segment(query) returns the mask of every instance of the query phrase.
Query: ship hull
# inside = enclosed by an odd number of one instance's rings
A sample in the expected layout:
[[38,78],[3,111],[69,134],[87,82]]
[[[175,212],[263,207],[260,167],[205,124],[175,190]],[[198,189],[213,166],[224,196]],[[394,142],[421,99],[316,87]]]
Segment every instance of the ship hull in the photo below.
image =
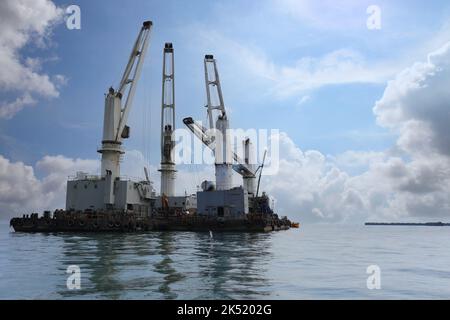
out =
[[60,212],[53,217],[39,217],[35,216],[18,218],[14,218],[9,222],[15,232],[130,232],[155,231],[184,231],[205,232],[209,231],[220,232],[266,232],[284,230],[289,229],[290,222],[271,217],[265,217],[262,215],[254,215],[239,219],[233,218],[222,218],[198,216],[194,215],[172,216],[157,215],[146,217],[141,217],[130,214],[122,213],[115,213],[111,214],[103,213],[76,214],[68,212]]

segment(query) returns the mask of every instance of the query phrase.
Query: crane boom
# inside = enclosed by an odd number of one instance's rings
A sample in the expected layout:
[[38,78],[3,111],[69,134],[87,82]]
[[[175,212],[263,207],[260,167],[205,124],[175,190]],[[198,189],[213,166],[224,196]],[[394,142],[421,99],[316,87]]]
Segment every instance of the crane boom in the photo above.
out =
[[115,139],[117,141],[122,138],[122,133],[125,127],[130,109],[133,101],[137,85],[136,85],[140,77],[141,72],[148,45],[149,37],[151,29],[152,23],[151,21],[145,21],[139,33],[131,52],[129,60],[119,86],[118,94],[122,95],[128,90],[125,104],[121,110],[121,115]]
[[[208,134],[208,130],[200,124],[192,119],[191,117],[183,118],[183,122],[197,138],[201,140],[206,146],[214,152],[216,146],[215,141],[215,137]],[[243,160],[234,152],[232,152],[232,157],[235,162],[232,166],[233,170],[241,175],[246,178],[254,178],[255,174]]]
[[199,139],[208,147],[213,151],[214,151],[215,145],[215,137],[213,136],[208,135],[207,130],[207,129],[200,124],[194,121],[191,117],[188,117],[183,119],[183,123],[188,127],[195,136]]
[[[211,129],[216,128],[216,124],[213,120],[213,110],[220,110],[220,116],[226,118],[226,114],[222,91],[220,81],[217,65],[213,55],[205,55],[204,64],[205,79],[207,100],[207,113],[209,121],[209,125]],[[217,101],[214,100],[215,97]]]

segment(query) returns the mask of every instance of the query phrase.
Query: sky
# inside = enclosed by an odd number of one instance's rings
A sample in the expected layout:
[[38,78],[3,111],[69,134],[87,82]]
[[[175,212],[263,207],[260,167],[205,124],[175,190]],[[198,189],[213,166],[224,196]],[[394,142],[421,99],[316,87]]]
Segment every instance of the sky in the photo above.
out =
[[[175,49],[176,127],[183,127],[181,119],[188,116],[206,121],[203,58],[205,54],[214,54],[218,64],[226,108],[233,128],[280,129],[281,135],[271,138],[280,145],[280,168],[276,174],[263,176],[262,186],[273,198],[276,211],[303,222],[358,223],[369,220],[398,221],[449,221],[450,209],[450,98],[450,5],[448,1],[282,0],[238,1],[86,1],[6,0],[0,3],[0,188],[0,217],[5,220],[16,214],[64,207],[66,178],[78,171],[99,172],[99,155],[96,151],[101,142],[104,94],[111,85],[117,86],[142,20],[152,20],[154,24],[148,52],[128,123],[131,128],[131,138],[125,142],[126,153],[122,173],[132,176],[143,176],[143,165],[147,165],[158,190],[159,134],[161,91],[162,50],[165,42],[172,42]],[[179,193],[194,191],[203,179],[214,176],[212,167],[194,166],[179,167],[177,187]],[[66,8],[72,4],[80,7],[81,28],[72,30],[66,26]],[[371,4],[379,8],[379,28],[370,30],[366,22],[372,17]]]

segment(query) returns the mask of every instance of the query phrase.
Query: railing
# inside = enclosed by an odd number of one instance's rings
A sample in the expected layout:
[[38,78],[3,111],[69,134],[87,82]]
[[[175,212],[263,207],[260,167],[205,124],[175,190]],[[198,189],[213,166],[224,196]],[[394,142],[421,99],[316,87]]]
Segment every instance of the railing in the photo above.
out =
[[[88,174],[84,174],[82,175],[72,175],[68,176],[68,180],[70,181],[83,180],[102,180],[105,176]],[[144,178],[140,177],[124,175],[120,175],[120,180],[124,180],[136,182],[146,181]]]
[[93,175],[85,174],[83,175],[75,175],[68,176],[68,180],[70,181],[83,180],[101,180],[102,178],[102,176],[98,175]]

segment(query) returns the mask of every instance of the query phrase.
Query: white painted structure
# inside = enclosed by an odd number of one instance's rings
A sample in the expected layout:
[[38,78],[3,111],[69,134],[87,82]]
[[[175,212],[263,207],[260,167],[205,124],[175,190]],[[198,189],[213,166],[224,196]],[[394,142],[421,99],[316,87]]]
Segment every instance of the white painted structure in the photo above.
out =
[[[121,156],[124,152],[121,146],[122,140],[129,137],[130,129],[126,124],[129,112],[131,108],[137,85],[140,76],[145,55],[148,47],[149,37],[152,25],[150,21],[144,22],[133,47],[126,67],[117,92],[111,87],[105,99],[104,119],[102,147],[97,151],[102,154],[101,165],[101,176],[105,177],[106,183],[104,201],[106,205],[114,205],[114,183],[120,176],[120,162]],[[126,94],[125,104],[122,107],[122,100]]]
[[[232,186],[232,169],[238,173],[243,177],[243,188],[251,195],[255,195],[255,167],[254,150],[251,142],[249,138],[244,140],[244,161],[232,150],[228,131],[229,127],[229,121],[226,114],[216,61],[212,55],[206,55],[204,60],[205,80],[207,99],[207,110],[209,125],[209,129],[207,129],[190,117],[183,119],[184,124],[209,148],[214,152],[215,158],[215,166],[216,190],[229,190]],[[213,114],[214,110],[220,110],[215,123]]]
[[114,193],[114,202],[113,206],[105,206],[102,195],[104,194],[108,186],[108,181],[100,176],[92,176],[88,177],[71,179],[67,182],[66,205],[66,210],[69,211],[73,210],[78,211],[111,209],[123,211],[127,211],[146,215],[150,213],[150,203],[155,197],[155,193],[152,184],[144,181],[138,182],[127,180],[116,180],[114,184],[113,195]]
[[[215,170],[216,186],[217,190],[229,190],[232,186],[232,152],[228,133],[229,123],[224,104],[220,81],[216,63],[216,61],[212,55],[205,55],[204,63],[205,81],[207,100],[207,111],[210,128],[215,137]],[[213,119],[214,110],[218,110],[219,114],[215,123]]]
[[[231,138],[229,135],[229,120],[226,113],[216,61],[212,55],[205,55],[204,64],[205,80],[207,100],[207,112],[209,124],[209,130],[196,122],[190,117],[183,119],[184,124],[208,147],[214,152],[215,160],[215,177],[216,181],[215,185],[207,180],[202,183],[203,192],[197,192],[197,213],[201,215],[211,215],[221,217],[234,216],[232,217],[243,216],[249,212],[249,196],[255,197],[255,171],[254,151],[249,137],[243,141],[244,153],[244,160],[240,159],[238,155],[231,148]],[[243,187],[232,188],[232,170],[238,172],[243,178]],[[218,118],[213,118],[216,113]]]
[[174,52],[172,43],[166,43],[163,52],[163,64],[162,87],[161,123],[161,167],[159,171],[161,172],[161,188],[160,192],[161,196],[171,197],[175,195],[175,181],[176,175],[175,164],[173,160],[173,152],[175,144],[173,133],[175,129],[175,96],[174,73]]
[[155,194],[152,184],[148,179],[143,181],[136,182],[129,180],[120,180],[120,160],[125,151],[122,148],[122,141],[129,137],[130,129],[126,124],[133,100],[148,46],[152,22],[147,20],[142,26],[133,47],[121,81],[117,90],[110,88],[105,98],[103,132],[102,145],[98,152],[102,154],[101,163],[101,176],[89,176],[85,174],[78,174],[76,178],[70,179],[67,184],[66,210],[82,211],[87,209],[94,210],[110,209],[115,210],[124,210],[149,214]]
[[242,187],[238,187],[227,190],[204,191],[197,193],[197,215],[207,215],[222,218],[243,218],[248,212],[248,195]]

